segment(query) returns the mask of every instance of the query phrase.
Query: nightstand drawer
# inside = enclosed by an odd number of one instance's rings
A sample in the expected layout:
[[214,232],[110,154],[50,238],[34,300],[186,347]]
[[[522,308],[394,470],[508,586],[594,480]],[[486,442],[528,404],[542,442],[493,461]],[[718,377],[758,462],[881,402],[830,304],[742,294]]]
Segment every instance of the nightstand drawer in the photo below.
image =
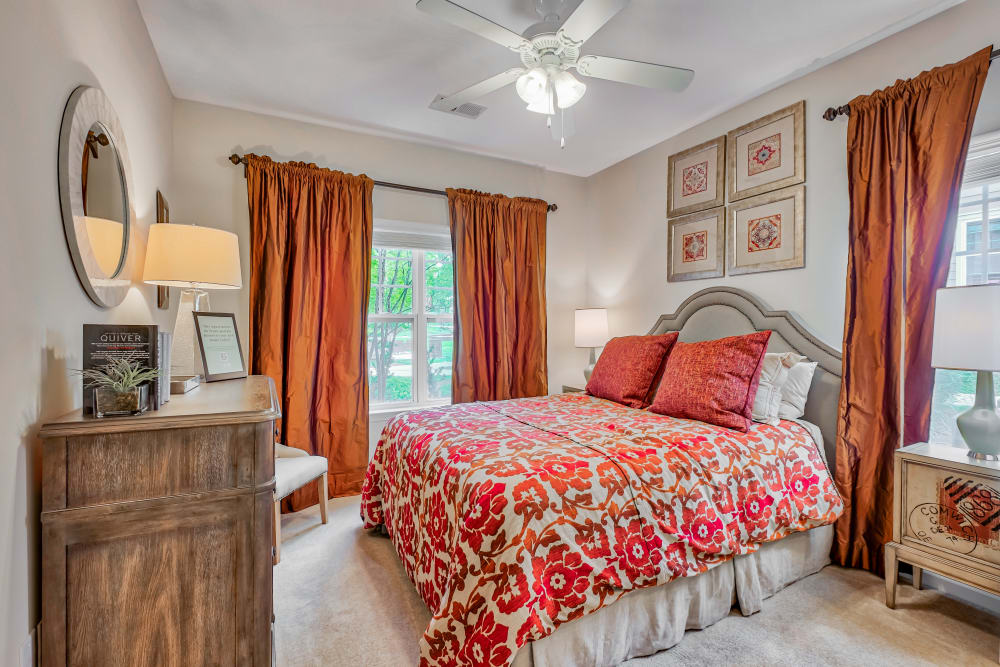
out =
[[902,459],[902,495],[900,507],[903,511],[896,518],[903,543],[913,546],[935,548],[971,559],[976,559],[1000,566],[1000,480],[978,474],[939,462],[929,463],[920,460]]

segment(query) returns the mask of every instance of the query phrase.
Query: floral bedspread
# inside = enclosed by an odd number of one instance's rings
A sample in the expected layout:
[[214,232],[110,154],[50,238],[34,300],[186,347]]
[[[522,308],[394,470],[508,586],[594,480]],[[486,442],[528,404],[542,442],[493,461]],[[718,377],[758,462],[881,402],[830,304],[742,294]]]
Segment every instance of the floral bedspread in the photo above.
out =
[[519,646],[550,634],[557,626],[614,602],[629,590],[665,583],[675,578],[699,573],[734,556],[755,551],[760,544],[836,520],[843,504],[811,436],[802,426],[785,420],[775,427],[755,423],[746,434],[694,421],[666,417],[577,393],[489,403],[463,404],[400,414],[386,425],[367,471],[360,510],[366,529],[385,527],[408,574],[433,615],[420,646],[422,665],[510,665]]

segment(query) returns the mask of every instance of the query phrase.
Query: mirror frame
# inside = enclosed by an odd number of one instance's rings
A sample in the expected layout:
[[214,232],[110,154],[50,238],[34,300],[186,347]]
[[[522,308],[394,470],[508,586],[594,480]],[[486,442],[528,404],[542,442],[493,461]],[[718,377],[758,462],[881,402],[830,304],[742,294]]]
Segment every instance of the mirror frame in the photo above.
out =
[[[79,282],[90,299],[101,308],[110,308],[122,303],[132,283],[131,241],[136,220],[131,175],[131,164],[120,121],[109,100],[101,89],[84,85],[76,88],[67,101],[60,130],[58,168],[61,210],[66,241]],[[114,280],[108,284],[99,284],[92,280],[87,268],[96,268],[96,260],[90,252],[82,253],[74,219],[83,215],[82,162],[87,133],[96,122],[102,125],[109,134],[110,143],[117,154],[126,202],[123,208],[125,213],[123,253],[124,257]]]

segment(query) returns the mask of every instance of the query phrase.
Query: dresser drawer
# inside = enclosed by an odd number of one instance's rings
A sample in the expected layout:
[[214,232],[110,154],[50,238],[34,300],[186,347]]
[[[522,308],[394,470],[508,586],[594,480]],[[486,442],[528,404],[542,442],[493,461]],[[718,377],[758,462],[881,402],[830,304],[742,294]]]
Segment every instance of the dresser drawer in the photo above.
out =
[[897,522],[903,543],[929,550],[968,557],[973,564],[976,559],[992,565],[1000,565],[1000,480],[951,467],[904,459],[902,463],[902,495]]
[[273,437],[271,421],[257,424],[231,424],[216,426],[78,435],[46,440],[43,461],[50,493],[43,494],[43,510],[69,509],[104,504],[248,487],[273,477]]

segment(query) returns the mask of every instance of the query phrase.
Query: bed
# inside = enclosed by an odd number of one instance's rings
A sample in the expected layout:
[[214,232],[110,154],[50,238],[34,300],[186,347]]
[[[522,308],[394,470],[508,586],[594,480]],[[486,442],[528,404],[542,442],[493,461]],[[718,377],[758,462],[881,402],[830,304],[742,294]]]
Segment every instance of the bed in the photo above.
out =
[[746,434],[690,420],[665,417],[582,394],[565,394],[509,401],[457,405],[402,414],[386,425],[369,468],[361,501],[365,527],[387,531],[411,580],[433,614],[420,646],[422,664],[517,665],[610,665],[674,645],[686,629],[706,627],[727,615],[735,603],[745,614],[759,610],[766,596],[827,564],[833,523],[843,506],[829,473],[841,372],[839,353],[814,338],[790,313],[767,311],[752,295],[730,288],[712,288],[693,295],[674,314],[661,316],[649,333],[678,332],[685,343],[771,329],[769,352],[795,351],[818,363],[803,420],[753,425]]

